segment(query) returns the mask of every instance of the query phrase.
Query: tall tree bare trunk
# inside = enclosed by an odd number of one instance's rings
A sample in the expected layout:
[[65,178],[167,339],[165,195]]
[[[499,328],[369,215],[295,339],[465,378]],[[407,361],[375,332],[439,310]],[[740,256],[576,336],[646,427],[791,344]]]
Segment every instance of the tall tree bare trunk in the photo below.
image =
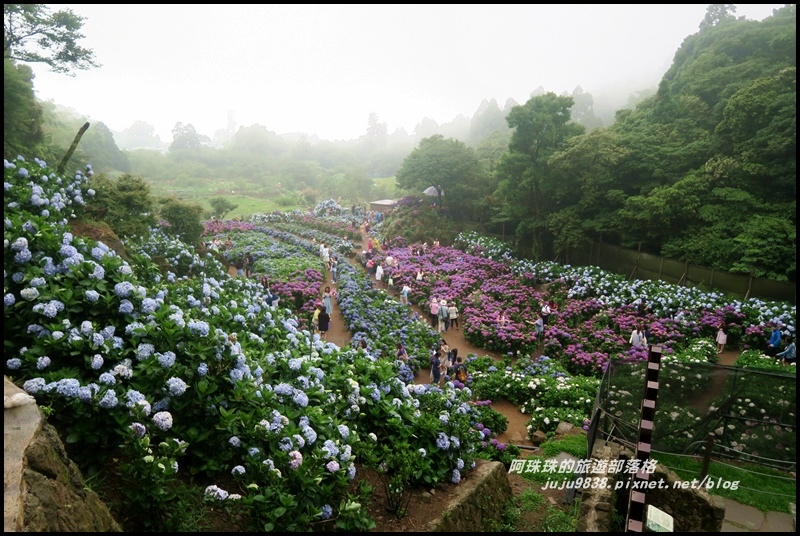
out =
[[90,123],[86,122],[79,130],[74,139],[70,147],[62,159],[57,169],[57,172],[59,176],[63,174],[65,170],[67,165],[78,145],[84,133],[89,129]]

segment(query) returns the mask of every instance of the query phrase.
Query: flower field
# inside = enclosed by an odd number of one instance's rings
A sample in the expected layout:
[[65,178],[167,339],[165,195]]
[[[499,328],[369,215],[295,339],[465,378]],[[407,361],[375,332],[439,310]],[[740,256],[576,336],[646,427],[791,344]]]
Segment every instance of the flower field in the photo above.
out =
[[[694,341],[711,340],[722,319],[731,327],[729,341],[743,348],[761,348],[774,321],[795,332],[796,307],[753,300],[738,302],[716,294],[651,282],[630,281],[595,270],[515,259],[502,244],[471,234],[462,235],[452,247],[439,247],[417,256],[396,237],[382,237],[389,245],[376,260],[391,253],[398,265],[386,270],[397,286],[410,285],[410,300],[424,308],[431,296],[457,302],[466,338],[476,346],[507,355],[500,363],[487,356],[468,355],[470,378],[466,385],[451,380],[442,388],[413,384],[414,372],[425,367],[438,336],[423,322],[409,322],[407,307],[373,286],[367,274],[346,262],[339,263],[338,302],[354,342],[342,349],[308,332],[309,321],[324,272],[317,250],[322,241],[346,258],[354,253],[357,223],[345,216],[302,214],[257,215],[247,222],[209,222],[205,235],[231,241],[228,260],[250,250],[256,255],[255,280],[229,277],[226,265],[210,254],[201,256],[160,229],[126,243],[126,258],[103,243],[72,235],[68,222],[81,214],[89,171],[59,178],[43,161],[5,160],[5,225],[4,286],[5,374],[32,395],[65,437],[70,454],[87,474],[104,474],[113,460],[130,516],[146,530],[185,530],[202,504],[225,511],[251,531],[306,531],[327,523],[341,530],[366,530],[372,525],[361,506],[370,493],[352,485],[359,463],[384,474],[392,508],[400,514],[405,494],[414,486],[459,482],[479,458],[507,460],[515,450],[494,440],[505,424],[487,401],[507,398],[532,416],[528,429],[551,432],[560,421],[586,426],[605,370],[612,363],[636,368],[647,356],[644,350],[630,348],[626,338],[637,321],[645,321],[667,356],[677,361],[715,358]],[[530,322],[544,297],[559,304],[539,341]],[[267,274],[281,300],[277,307],[267,306],[258,278]],[[795,372],[751,357],[745,365],[781,375]],[[393,359],[395,343],[404,342],[410,358],[407,364]],[[636,302],[643,297],[652,305],[645,319],[637,316]],[[501,312],[510,320],[502,325],[495,321]],[[419,268],[427,274],[422,282],[414,277]]]

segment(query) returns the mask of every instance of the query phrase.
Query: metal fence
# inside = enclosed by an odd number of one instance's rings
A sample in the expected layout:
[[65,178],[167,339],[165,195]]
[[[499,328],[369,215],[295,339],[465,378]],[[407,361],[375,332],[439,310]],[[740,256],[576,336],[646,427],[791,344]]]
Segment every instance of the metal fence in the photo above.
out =
[[796,303],[796,283],[777,281],[700,267],[658,256],[600,242],[594,242],[587,248],[570,250],[570,263],[574,265],[595,266],[633,279],[662,280],[669,283],[690,287],[697,287],[705,291],[716,290],[741,298],[757,297],[768,300]]
[[[708,363],[683,363],[662,359],[658,382],[658,395],[652,435],[652,450],[680,454],[699,454],[703,452],[708,435],[713,434],[713,455],[792,471],[796,470],[796,375],[769,372]],[[611,441],[635,448],[646,388],[645,383],[647,363],[629,364],[611,363],[606,371],[596,400],[589,444],[594,444],[595,440]]]

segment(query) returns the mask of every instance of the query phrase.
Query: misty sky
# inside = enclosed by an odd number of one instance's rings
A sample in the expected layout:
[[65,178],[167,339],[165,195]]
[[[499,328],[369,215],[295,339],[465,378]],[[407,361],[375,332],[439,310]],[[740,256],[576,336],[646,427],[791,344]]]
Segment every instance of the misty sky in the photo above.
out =
[[[579,85],[597,98],[615,87],[624,87],[625,94],[656,86],[685,37],[697,32],[709,4],[603,5],[527,4],[467,5],[260,5],[50,4],[53,11],[68,8],[85,18],[81,45],[94,51],[100,68],[78,72],[74,77],[49,73],[44,66],[33,64],[37,97],[63,105],[120,132],[138,119],[154,125],[163,141],[170,141],[175,122],[191,123],[199,133],[212,137],[216,130],[226,128],[229,111],[238,127],[259,124],[279,134],[303,132],[331,140],[355,138],[365,133],[369,113],[375,112],[391,133],[402,126],[410,135],[423,116],[442,124],[461,114],[471,118],[483,99],[495,99],[502,108],[509,97],[522,104],[538,86],[556,93],[571,92]],[[736,15],[759,21],[784,4],[737,4]]]

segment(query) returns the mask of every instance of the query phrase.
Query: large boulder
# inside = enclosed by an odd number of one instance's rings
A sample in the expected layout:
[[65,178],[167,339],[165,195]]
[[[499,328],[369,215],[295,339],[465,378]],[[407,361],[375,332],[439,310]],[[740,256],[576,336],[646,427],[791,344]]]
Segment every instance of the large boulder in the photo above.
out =
[[25,393],[5,377],[4,386],[4,408],[4,532],[122,532],[121,528],[111,515],[108,509],[95,492],[88,488],[77,466],[68,457],[65,449],[55,429],[47,423],[37,405],[26,400]]

